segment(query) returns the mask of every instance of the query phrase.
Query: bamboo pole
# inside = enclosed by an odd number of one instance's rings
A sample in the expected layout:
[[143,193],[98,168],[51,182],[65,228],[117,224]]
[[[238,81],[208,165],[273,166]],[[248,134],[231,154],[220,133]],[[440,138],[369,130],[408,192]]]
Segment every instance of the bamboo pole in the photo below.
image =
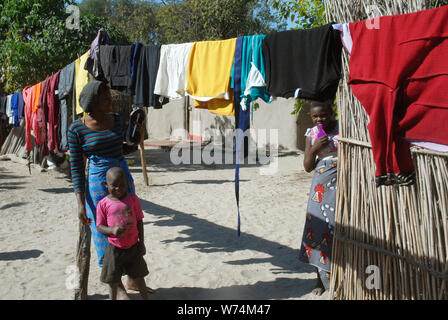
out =
[[[369,119],[364,109],[353,95],[347,83],[349,72],[348,68],[349,56],[343,51],[343,72],[341,84],[337,96],[340,136],[338,175],[338,186],[335,237],[333,246],[330,299],[448,299],[447,287],[448,261],[447,247],[448,243],[448,153],[442,153],[414,147],[411,149],[416,169],[416,185],[411,187],[375,187],[375,171],[367,126]],[[347,22],[358,21],[365,18],[365,13],[368,5],[377,5],[381,15],[399,14],[418,11],[429,8],[430,1],[417,0],[403,1],[381,0],[375,1],[359,0],[325,1],[325,11],[328,21]],[[382,272],[381,289],[374,292],[368,290],[363,286],[365,264],[378,266]],[[341,240],[340,235],[352,242],[347,243]],[[370,249],[366,249],[365,244],[371,245]]]
[[147,173],[146,164],[145,149],[144,145],[144,141],[142,140],[140,143],[140,155],[142,166],[142,171],[144,179],[145,185],[148,186],[149,186],[149,181]]

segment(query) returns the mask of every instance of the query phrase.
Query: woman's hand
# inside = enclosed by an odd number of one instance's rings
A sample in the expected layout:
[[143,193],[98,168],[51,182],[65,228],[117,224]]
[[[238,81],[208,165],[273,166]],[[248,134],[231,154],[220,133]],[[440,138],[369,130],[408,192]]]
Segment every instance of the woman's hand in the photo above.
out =
[[83,223],[85,225],[89,225],[92,223],[92,219],[88,218],[86,214],[86,210],[85,205],[78,205],[78,217],[82,224]]
[[329,142],[328,138],[329,137],[325,135],[325,136],[316,139],[312,147],[313,151],[317,152],[318,151]]

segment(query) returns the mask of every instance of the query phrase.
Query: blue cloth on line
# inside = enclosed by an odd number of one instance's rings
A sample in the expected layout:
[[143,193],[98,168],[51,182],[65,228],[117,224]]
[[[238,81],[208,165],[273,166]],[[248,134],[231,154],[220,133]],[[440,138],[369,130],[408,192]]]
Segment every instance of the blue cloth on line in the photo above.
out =
[[11,102],[12,118],[10,122],[13,126],[17,127],[19,126],[18,111],[18,93],[14,93],[11,98]]
[[241,97],[240,99],[241,91],[241,63],[242,45],[243,37],[238,37],[236,43],[233,71],[232,78],[234,90],[234,102],[235,110],[236,138],[236,154],[235,177],[235,194],[237,206],[238,214],[238,226],[237,233],[240,237],[240,222],[239,199],[239,161],[242,155],[241,153],[242,149],[241,147],[244,146],[244,139],[243,132],[240,128],[240,118],[241,110],[240,105]]

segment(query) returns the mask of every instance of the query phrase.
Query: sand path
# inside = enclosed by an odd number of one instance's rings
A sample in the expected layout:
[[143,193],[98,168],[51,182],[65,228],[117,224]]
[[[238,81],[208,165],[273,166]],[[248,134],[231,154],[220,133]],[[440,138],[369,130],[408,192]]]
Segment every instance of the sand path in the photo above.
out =
[[[136,163],[130,166],[136,185],[136,191],[142,202],[147,252],[146,259],[151,274],[146,277],[147,284],[158,291],[149,298],[156,300],[161,299],[328,299],[328,293],[316,298],[311,292],[315,284],[315,274],[312,268],[299,262],[297,257],[305,216],[306,203],[312,176],[304,171],[302,166],[303,154],[280,156],[276,175],[260,175],[260,165],[244,165],[240,171],[241,238],[237,236],[237,215],[234,191],[234,165],[172,165],[169,160],[169,153],[156,149],[146,149],[148,171],[151,187],[144,186],[137,152],[127,158]],[[64,174],[56,171],[42,172],[34,167],[30,176],[27,166],[11,161],[0,161],[0,271],[0,299],[73,299],[73,290],[69,289],[73,282],[76,244],[78,234],[75,197],[70,182]],[[92,299],[107,299],[108,288],[99,281],[100,269],[96,262],[96,254],[93,247],[89,283],[89,294]]]

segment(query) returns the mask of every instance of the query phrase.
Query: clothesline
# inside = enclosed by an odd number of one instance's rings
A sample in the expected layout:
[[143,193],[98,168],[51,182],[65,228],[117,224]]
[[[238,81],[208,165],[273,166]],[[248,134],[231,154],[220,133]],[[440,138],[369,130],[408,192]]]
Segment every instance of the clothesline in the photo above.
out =
[[[330,23],[324,26],[305,30],[292,30],[256,36],[246,36],[224,40],[195,42],[154,46],[142,46],[138,43],[130,46],[110,46],[107,34],[100,30],[89,51],[60,71],[61,80],[57,91],[48,90],[48,82],[55,81],[56,74],[37,84],[0,100],[0,112],[15,115],[12,121],[16,126],[22,115],[20,94],[27,93],[23,97],[24,111],[32,110],[31,115],[24,114],[28,134],[32,130],[40,144],[47,138],[45,113],[40,106],[47,107],[47,101],[61,104],[59,119],[52,119],[59,127],[57,136],[52,127],[49,133],[60,139],[58,148],[61,152],[66,150],[64,134],[68,124],[64,122],[70,105],[74,108],[73,115],[82,113],[78,99],[82,87],[89,81],[88,74],[92,74],[96,79],[106,80],[110,88],[133,95],[135,107],[148,107],[161,108],[167,101],[187,96],[193,97],[195,107],[208,109],[211,113],[236,116],[236,129],[249,129],[250,103],[259,97],[268,102],[274,97],[292,97],[323,101],[333,101],[339,84],[341,72],[341,50],[343,45],[350,54],[350,72],[349,85],[368,112],[372,125],[385,126],[387,137],[380,131],[370,130],[377,168],[377,175],[383,175],[387,171],[399,173],[402,167],[409,171],[412,166],[406,142],[395,133],[398,120],[387,115],[389,111],[372,113],[373,99],[384,99],[381,108],[388,104],[388,110],[408,110],[407,127],[400,128],[405,132],[405,138],[422,147],[442,147],[435,151],[445,150],[448,143],[448,133],[440,135],[447,130],[426,130],[429,119],[438,126],[447,103],[443,96],[447,88],[448,66],[443,62],[448,48],[448,41],[440,41],[448,36],[448,27],[443,23],[448,17],[448,5],[438,8],[402,15],[378,17],[382,28],[374,31],[366,21],[340,24]],[[404,102],[400,100],[390,100],[387,93],[400,91],[399,79],[388,79],[400,74],[398,70],[395,75],[389,67],[393,59],[392,65],[407,70],[417,70],[416,79],[422,79],[431,74],[441,74],[430,79],[434,86],[428,86],[422,81],[411,82],[414,97],[429,95],[437,108],[416,109],[419,104],[428,102],[411,101],[412,108],[403,109]],[[421,37],[432,39],[431,46],[413,47],[405,46],[406,42]],[[431,20],[431,28],[416,28]],[[398,34],[403,42],[395,42],[391,34]],[[398,159],[393,156],[399,144],[401,149]],[[370,79],[380,79],[375,87]],[[433,92],[427,89],[440,87]],[[419,121],[411,120],[418,115]],[[391,164],[398,161],[404,165]]]

